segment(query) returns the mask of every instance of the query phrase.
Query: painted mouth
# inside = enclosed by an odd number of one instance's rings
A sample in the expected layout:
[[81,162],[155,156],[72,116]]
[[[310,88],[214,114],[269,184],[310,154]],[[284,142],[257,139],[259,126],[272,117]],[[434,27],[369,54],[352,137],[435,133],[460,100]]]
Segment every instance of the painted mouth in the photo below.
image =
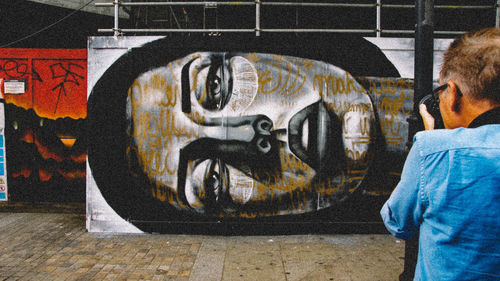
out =
[[339,167],[345,167],[346,162],[342,137],[342,126],[341,122],[337,116],[331,112],[329,112],[323,103],[319,101],[305,108],[294,115],[290,120],[288,130],[288,139],[290,150],[300,159],[320,173],[327,173],[338,172]]

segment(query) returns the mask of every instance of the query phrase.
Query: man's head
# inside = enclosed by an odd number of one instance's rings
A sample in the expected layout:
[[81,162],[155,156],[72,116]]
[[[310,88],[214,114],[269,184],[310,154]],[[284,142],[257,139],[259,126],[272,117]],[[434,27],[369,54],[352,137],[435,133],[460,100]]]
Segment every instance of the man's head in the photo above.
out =
[[440,74],[440,80],[441,84],[447,83],[448,87],[442,93],[440,99],[440,108],[446,128],[466,127],[470,122],[480,114],[495,107],[500,106],[500,28],[488,28],[468,33],[454,40],[447,51],[445,52],[443,64]]

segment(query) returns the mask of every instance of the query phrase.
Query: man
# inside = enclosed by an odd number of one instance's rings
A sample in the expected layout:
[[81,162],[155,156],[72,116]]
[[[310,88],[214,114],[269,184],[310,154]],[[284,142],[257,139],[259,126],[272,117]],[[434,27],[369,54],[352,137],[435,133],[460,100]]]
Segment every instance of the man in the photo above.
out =
[[446,130],[434,130],[434,118],[429,114],[424,104],[419,107],[426,131],[417,133],[403,169],[400,182],[380,211],[386,227],[394,236],[406,240],[419,232],[419,251],[414,280],[500,280],[500,28],[489,28],[466,34],[454,40],[445,54],[440,77],[440,86],[434,93],[439,99],[439,107]]

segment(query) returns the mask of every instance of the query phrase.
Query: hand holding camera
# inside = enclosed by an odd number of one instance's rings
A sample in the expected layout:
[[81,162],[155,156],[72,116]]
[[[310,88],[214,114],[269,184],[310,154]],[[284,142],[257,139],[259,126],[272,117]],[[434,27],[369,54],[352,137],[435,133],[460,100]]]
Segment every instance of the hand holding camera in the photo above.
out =
[[439,105],[439,100],[436,100],[435,95],[431,94],[428,94],[421,99],[419,103],[419,112],[422,118],[424,124],[425,130],[442,129],[444,128],[443,120],[440,112]]

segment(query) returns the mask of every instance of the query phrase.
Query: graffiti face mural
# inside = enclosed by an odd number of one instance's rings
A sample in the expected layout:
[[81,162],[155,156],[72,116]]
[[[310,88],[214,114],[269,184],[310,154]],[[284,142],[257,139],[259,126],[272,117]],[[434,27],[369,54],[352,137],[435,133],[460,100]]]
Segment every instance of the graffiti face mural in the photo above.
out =
[[312,213],[338,205],[360,188],[368,174],[376,152],[373,145],[375,139],[376,125],[375,109],[367,90],[346,70],[336,65],[336,59],[342,64],[342,51],[330,61],[328,56],[307,55],[306,51],[295,48],[272,52],[264,52],[257,46],[235,51],[220,42],[210,47],[194,47],[187,50],[170,50],[163,45],[172,43],[161,40],[133,50],[120,58],[106,71],[93,88],[89,98],[90,147],[89,152],[89,164],[98,187],[106,200],[117,213],[130,221],[156,220],[161,221],[176,219],[186,220],[247,219]]
[[[360,184],[369,164],[369,142],[371,123],[360,124],[360,120],[372,120],[373,110],[369,97],[361,86],[344,70],[323,62],[294,57],[255,53],[220,53],[203,52],[192,54],[141,74],[129,88],[126,107],[130,138],[127,157],[138,172],[143,172],[154,185],[152,192],[155,198],[180,209],[219,216],[230,215],[250,215],[259,209],[259,214],[270,215],[308,212],[328,207],[342,200]],[[269,209],[263,212],[261,205],[267,205]]]

